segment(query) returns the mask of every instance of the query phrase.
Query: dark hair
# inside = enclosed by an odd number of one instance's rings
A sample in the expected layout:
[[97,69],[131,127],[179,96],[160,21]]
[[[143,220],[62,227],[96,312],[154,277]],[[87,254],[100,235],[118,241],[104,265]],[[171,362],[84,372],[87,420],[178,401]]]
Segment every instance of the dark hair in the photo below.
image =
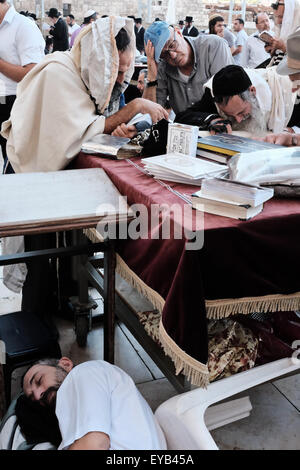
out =
[[127,32],[124,28],[121,28],[115,38],[118,51],[123,52],[127,49],[130,43],[130,38]]
[[72,19],[76,19],[75,18],[73,14],[68,14],[67,16]]
[[15,410],[17,421],[24,436],[28,444],[36,444],[45,442],[49,442],[56,447],[58,447],[62,440],[58,422],[54,408],[49,406],[41,405],[39,402],[33,401],[22,393],[17,400]]
[[237,21],[241,24],[244,25],[244,20],[241,18],[236,18],[235,21]]
[[218,16],[210,20],[208,25],[209,27],[209,34],[216,34],[214,30],[214,28],[217,22],[224,22],[224,18],[222,16]]
[[0,3],[5,3],[7,1],[5,0],[0,0]]

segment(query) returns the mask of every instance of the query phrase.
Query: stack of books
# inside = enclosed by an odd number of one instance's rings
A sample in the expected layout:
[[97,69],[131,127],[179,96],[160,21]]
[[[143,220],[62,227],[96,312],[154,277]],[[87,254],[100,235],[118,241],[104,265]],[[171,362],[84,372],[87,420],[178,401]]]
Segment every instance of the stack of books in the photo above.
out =
[[215,161],[226,165],[232,156],[238,153],[247,153],[269,149],[279,149],[278,145],[268,143],[255,140],[238,135],[228,134],[217,134],[199,138],[197,146],[197,156],[207,159]]
[[263,203],[273,197],[275,191],[271,188],[266,188],[241,182],[220,178],[211,178],[202,180],[201,190],[191,195],[192,202],[192,206],[196,209],[209,213],[242,220],[248,220],[261,212],[263,208]]
[[130,139],[128,138],[118,137],[106,134],[98,134],[89,140],[83,143],[81,148],[82,152],[94,155],[101,157],[107,157],[113,159],[125,159],[140,155],[142,147],[134,144],[130,144]]
[[143,159],[141,160],[145,165],[146,170],[157,179],[166,180],[173,182],[195,185],[200,186],[203,179],[209,176],[219,176],[224,175],[227,169],[224,170],[224,166],[216,163],[198,159],[194,157],[182,154],[174,154],[171,153]]

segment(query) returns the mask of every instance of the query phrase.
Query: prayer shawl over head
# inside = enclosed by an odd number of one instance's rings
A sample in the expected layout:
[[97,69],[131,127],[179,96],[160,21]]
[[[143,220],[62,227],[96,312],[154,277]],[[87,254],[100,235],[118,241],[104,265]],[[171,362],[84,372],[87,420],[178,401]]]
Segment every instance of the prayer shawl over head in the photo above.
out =
[[[112,91],[118,75],[119,59],[115,38],[121,28],[125,28],[131,38],[130,47],[134,54],[135,40],[133,20],[119,17],[109,17],[100,19],[82,30],[77,39],[74,49],[70,52],[57,52],[48,56],[31,70],[18,85],[17,96],[10,119],[3,124],[2,134],[7,140],[7,152],[9,160],[16,172],[56,171],[64,168],[79,152],[83,142],[104,131],[105,121],[103,114],[109,103]],[[128,84],[134,69],[134,63],[125,76],[123,91]],[[95,102],[98,110],[97,114]]]
[[291,33],[295,32],[300,25],[300,0],[284,0],[284,11],[282,23],[283,24],[277,25],[276,24],[274,29],[276,37],[282,39],[286,43],[287,38]]
[[[292,92],[292,82],[290,81],[288,76],[279,76],[276,72],[276,67],[272,67],[265,69],[244,69],[248,75],[252,84],[256,90],[256,96],[260,109],[266,116],[268,130],[277,133],[282,131],[287,124],[292,114],[296,96],[296,94]],[[212,85],[213,77],[203,86],[209,88],[212,94]]]

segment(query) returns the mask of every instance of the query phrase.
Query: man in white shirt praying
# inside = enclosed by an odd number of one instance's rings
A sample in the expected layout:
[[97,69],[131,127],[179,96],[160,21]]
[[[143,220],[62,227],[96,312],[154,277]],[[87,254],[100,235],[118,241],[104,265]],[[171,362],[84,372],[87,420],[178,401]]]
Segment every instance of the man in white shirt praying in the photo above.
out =
[[263,12],[258,14],[255,19],[257,31],[248,37],[247,41],[243,49],[242,54],[242,66],[249,68],[256,68],[260,66],[267,61],[271,59],[270,55],[265,49],[265,43],[259,38],[259,34],[264,31],[270,31],[270,23],[269,19],[268,14]]

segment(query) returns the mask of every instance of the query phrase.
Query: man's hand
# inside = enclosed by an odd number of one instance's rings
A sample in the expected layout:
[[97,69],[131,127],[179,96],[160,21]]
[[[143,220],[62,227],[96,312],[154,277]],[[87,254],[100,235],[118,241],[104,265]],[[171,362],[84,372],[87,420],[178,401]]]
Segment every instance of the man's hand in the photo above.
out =
[[124,123],[128,123],[136,114],[140,113],[145,114],[149,113],[151,117],[153,125],[163,118],[168,119],[168,112],[160,105],[154,102],[141,98],[136,98],[123,107],[122,109],[105,119],[105,124],[104,133],[109,134],[113,133],[120,125]]
[[284,41],[283,40],[274,38],[269,44],[265,46],[266,53],[267,52],[268,52],[272,55],[274,54],[277,49],[282,51],[285,52],[286,52],[286,46]]
[[139,111],[137,111],[143,114],[150,114],[152,121],[153,124],[155,124],[162,119],[166,119],[167,120],[169,119],[169,115],[166,109],[165,110],[162,106],[147,99],[140,98],[136,98],[140,102],[138,103]]
[[300,135],[288,132],[283,132],[285,133],[274,134],[270,134],[266,136],[263,140],[263,141],[277,145],[288,146],[300,145]]
[[131,125],[129,126],[124,123],[123,123],[117,127],[112,133],[111,135],[119,137],[124,137],[132,139],[133,137],[137,135],[137,130],[135,126],[133,125]]
[[208,129],[211,135],[214,135],[218,133],[226,133],[230,134],[232,133],[232,129],[230,121],[220,118],[218,118],[211,121],[208,127]]
[[149,39],[145,47],[145,51],[147,58],[148,71],[148,75],[147,77],[149,81],[155,81],[157,78],[158,67],[154,57],[155,57],[155,49],[151,41]]

